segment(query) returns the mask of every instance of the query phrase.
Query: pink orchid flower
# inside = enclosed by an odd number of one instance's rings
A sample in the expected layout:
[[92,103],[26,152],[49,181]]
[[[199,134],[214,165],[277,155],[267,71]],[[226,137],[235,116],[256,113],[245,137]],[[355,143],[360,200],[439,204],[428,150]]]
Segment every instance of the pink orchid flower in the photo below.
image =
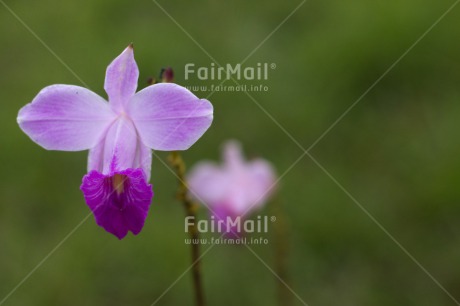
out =
[[213,108],[210,102],[204,99],[200,99],[183,87],[170,83],[155,84],[136,93],[139,73],[131,44],[107,68],[104,88],[108,95],[108,102],[88,89],[71,85],[54,85],[44,88],[33,100],[19,111],[18,122],[21,129],[36,143],[48,150],[74,151],[89,150],[88,165],[88,173],[83,178],[81,188],[87,204],[94,214],[97,224],[121,239],[130,231],[135,235],[141,231],[148,213],[153,193],[149,180],[151,164],[151,149],[164,151],[179,150],[186,150],[198,140],[210,126],[213,118]]
[[[243,217],[264,205],[272,193],[276,183],[274,170],[270,163],[260,158],[245,162],[240,145],[237,141],[229,141],[225,143],[223,151],[223,165],[218,165],[212,162],[205,161],[198,164],[191,170],[187,178],[191,196],[204,203],[208,207],[215,218],[219,220],[225,220],[229,217],[233,220],[238,217]],[[234,229],[227,229],[227,232],[233,232],[235,235]]]

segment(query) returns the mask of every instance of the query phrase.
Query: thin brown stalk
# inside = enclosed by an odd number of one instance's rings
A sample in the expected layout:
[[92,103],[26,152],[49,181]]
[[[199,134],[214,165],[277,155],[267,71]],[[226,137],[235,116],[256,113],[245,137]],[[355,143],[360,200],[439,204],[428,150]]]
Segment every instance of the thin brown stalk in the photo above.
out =
[[[196,302],[196,306],[205,306],[205,300],[202,281],[201,267],[199,237],[199,233],[195,222],[188,227],[188,231],[191,241],[191,247],[193,282]],[[185,179],[185,164],[181,156],[178,152],[172,152],[169,156],[169,162],[174,169],[179,181],[177,196],[178,200],[182,202],[184,207],[186,216],[194,217],[195,221],[197,218],[197,205],[189,198],[187,185]]]
[[[279,199],[275,199],[271,209],[276,217],[276,222],[274,225],[275,253],[275,269],[278,276],[287,284],[289,284],[288,266],[289,246],[289,229],[287,217],[284,212]],[[284,283],[278,280],[278,299],[279,305],[284,306],[292,305],[292,295]]]

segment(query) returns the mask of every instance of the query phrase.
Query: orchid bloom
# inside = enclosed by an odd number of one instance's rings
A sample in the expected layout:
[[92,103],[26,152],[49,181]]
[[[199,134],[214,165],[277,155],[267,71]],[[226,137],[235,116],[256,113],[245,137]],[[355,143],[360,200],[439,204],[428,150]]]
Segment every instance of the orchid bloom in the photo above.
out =
[[[245,162],[240,145],[237,141],[229,141],[225,143],[223,151],[223,165],[218,165],[212,162],[205,161],[198,164],[191,170],[187,178],[191,195],[198,201],[202,201],[208,207],[214,218],[221,220],[226,220],[229,216],[233,221],[237,217],[243,217],[264,205],[271,194],[276,184],[275,173],[273,168],[270,163],[260,158]],[[227,232],[234,231],[234,229],[226,229]]]
[[183,87],[170,83],[155,84],[136,93],[139,72],[134,57],[133,48],[131,44],[107,67],[104,88],[108,96],[108,102],[88,89],[71,85],[54,85],[44,88],[33,100],[19,111],[18,122],[21,129],[35,142],[47,150],[78,151],[89,149],[88,164],[88,172],[83,178],[81,188],[87,204],[93,213],[97,224],[122,240],[130,230],[135,236],[141,231],[148,213],[153,193],[149,180],[151,164],[151,149],[164,151],[179,150],[186,150],[198,140],[210,126],[213,118],[213,108],[210,102],[204,99],[200,99]]

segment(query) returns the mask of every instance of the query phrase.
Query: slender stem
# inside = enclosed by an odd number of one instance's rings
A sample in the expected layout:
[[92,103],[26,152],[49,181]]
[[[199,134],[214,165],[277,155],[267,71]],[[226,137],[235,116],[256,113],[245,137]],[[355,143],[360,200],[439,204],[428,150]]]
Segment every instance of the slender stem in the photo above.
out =
[[[196,302],[196,306],[205,306],[205,299],[203,289],[201,273],[200,247],[199,243],[199,233],[197,229],[196,222],[193,222],[193,224],[189,226],[188,230],[191,240],[192,269],[194,287]],[[185,164],[181,156],[178,152],[171,152],[168,159],[171,165],[174,169],[178,177],[179,183],[177,195],[178,200],[182,202],[185,210],[186,216],[192,216],[196,221],[197,204],[191,200],[188,194],[188,190],[185,179]]]
[[[289,239],[288,241],[289,233],[288,222],[287,217],[284,212],[279,199],[275,199],[272,206],[272,210],[277,219],[274,227],[275,249],[275,270],[278,275],[285,283],[289,284],[288,275],[288,266],[287,268],[289,245]],[[292,295],[286,287],[282,282],[278,281],[278,299],[279,305],[284,306],[292,305]]]

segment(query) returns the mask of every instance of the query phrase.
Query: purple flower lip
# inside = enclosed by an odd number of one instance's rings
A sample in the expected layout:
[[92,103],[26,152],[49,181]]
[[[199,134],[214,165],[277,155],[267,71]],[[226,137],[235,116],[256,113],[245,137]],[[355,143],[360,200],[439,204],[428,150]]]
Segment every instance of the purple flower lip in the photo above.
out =
[[104,86],[109,102],[88,89],[71,85],[53,85],[42,89],[32,102],[23,107],[19,112],[17,120],[20,127],[33,141],[48,150],[74,151],[89,150],[88,163],[88,173],[83,179],[82,189],[86,202],[93,212],[98,224],[121,239],[130,231],[136,234],[142,229],[153,194],[149,182],[151,163],[151,149],[169,151],[186,150],[198,140],[211,125],[213,118],[213,108],[210,102],[204,99],[200,99],[183,87],[170,83],[162,83],[150,86],[136,93],[139,71],[134,58],[133,47],[131,43],[107,68]]
[[126,170],[107,175],[105,175],[93,170],[83,177],[82,184],[80,188],[84,194],[85,199],[87,204],[93,213],[97,224],[120,239],[124,238],[130,230],[135,236],[140,232],[144,225],[149,209],[153,195],[151,185],[147,184],[142,169],[126,169]]

